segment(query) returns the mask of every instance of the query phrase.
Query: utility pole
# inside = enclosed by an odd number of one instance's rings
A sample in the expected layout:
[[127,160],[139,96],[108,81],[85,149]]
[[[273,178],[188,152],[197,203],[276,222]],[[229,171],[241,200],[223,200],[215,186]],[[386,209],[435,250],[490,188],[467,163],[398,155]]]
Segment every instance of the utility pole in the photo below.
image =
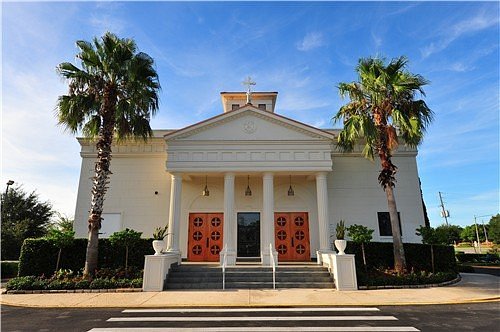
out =
[[447,210],[445,210],[445,208],[442,197],[442,193],[440,192],[438,192],[441,204],[441,206],[440,204],[442,210],[441,213],[441,217],[444,217],[447,226],[449,225],[448,222],[447,218],[449,217],[449,211]]
[[485,226],[483,218],[481,221],[482,223],[483,229],[485,236],[485,242],[488,243],[489,241],[488,242],[487,232]]
[[474,215],[475,231],[476,229],[477,242],[480,255],[481,253],[481,244],[479,236],[477,223],[476,219],[477,219],[475,215]]

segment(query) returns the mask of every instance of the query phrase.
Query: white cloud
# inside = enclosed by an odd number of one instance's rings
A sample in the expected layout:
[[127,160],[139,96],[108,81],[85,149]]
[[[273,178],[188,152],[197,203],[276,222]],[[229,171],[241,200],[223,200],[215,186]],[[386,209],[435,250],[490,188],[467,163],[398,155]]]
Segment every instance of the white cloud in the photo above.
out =
[[437,34],[442,36],[440,40],[436,42],[433,42],[421,49],[421,53],[424,59],[435,53],[441,52],[457,39],[464,35],[476,32],[498,25],[499,21],[498,13],[496,12],[489,13],[481,12],[475,16],[461,21],[448,28],[446,28]]
[[301,51],[307,51],[320,47],[324,45],[323,37],[322,33],[318,32],[313,32],[309,33],[304,37],[302,41],[298,42],[296,45],[297,49]]

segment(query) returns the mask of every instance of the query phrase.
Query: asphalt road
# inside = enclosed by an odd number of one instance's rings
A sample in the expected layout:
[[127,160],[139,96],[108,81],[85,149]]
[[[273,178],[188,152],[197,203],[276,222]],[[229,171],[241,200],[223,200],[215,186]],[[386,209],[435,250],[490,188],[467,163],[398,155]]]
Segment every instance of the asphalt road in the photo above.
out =
[[350,311],[344,308],[331,307],[319,310],[300,308],[292,308],[283,310],[279,308],[253,310],[251,309],[236,311],[230,308],[204,309],[199,312],[185,312],[181,309],[176,309],[172,312],[124,312],[120,309],[41,309],[1,306],[1,331],[109,331],[127,327],[132,331],[139,327],[151,327],[162,331],[169,327],[171,331],[180,331],[184,328],[191,328],[196,331],[206,331],[206,327],[225,328],[235,327],[240,331],[273,331],[277,330],[294,331],[353,331],[355,326],[360,331],[474,331],[491,332],[500,331],[500,302],[451,305],[393,306],[365,307]]

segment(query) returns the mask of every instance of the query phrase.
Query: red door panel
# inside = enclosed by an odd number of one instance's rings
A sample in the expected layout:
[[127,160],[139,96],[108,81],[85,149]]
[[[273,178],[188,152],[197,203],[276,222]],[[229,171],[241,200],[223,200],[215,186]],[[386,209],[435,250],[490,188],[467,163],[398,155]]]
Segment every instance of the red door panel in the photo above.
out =
[[188,261],[219,261],[219,253],[222,249],[223,233],[223,213],[190,213],[189,216],[188,239]]
[[308,216],[307,212],[289,212],[283,213],[275,213],[275,246],[278,253],[278,259],[281,261],[310,261],[310,246],[309,237]]

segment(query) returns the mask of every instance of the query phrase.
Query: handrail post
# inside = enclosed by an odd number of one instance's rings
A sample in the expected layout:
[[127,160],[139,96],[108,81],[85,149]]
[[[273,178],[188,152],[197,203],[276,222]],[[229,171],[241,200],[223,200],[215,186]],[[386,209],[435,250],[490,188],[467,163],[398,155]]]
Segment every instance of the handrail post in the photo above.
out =
[[223,249],[221,252],[222,256],[223,254],[222,263],[222,287],[224,291],[225,289],[225,270],[227,263],[227,244],[225,244]]
[[273,250],[272,243],[269,244],[270,252],[270,257],[272,270],[273,276],[273,289],[276,289],[276,271],[275,260]]

